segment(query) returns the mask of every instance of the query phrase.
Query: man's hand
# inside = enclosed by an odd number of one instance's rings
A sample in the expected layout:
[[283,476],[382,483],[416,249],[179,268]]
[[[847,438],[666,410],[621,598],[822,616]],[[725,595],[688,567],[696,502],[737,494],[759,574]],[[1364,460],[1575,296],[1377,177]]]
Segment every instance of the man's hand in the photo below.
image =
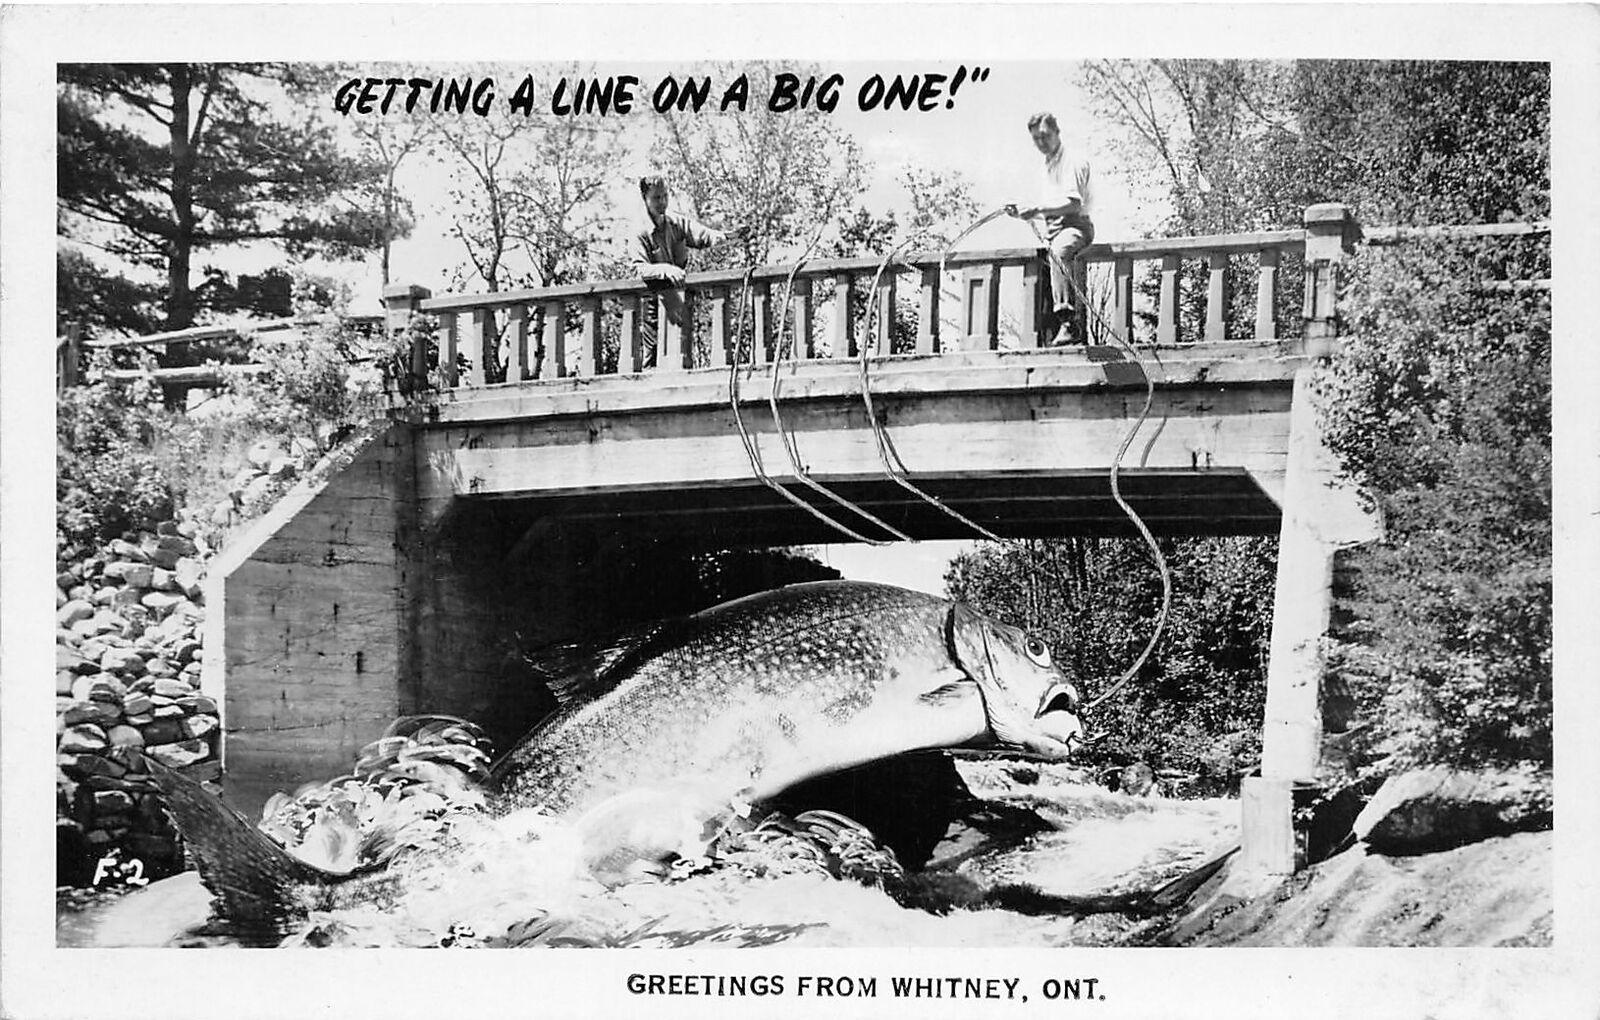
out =
[[1008,214],[1014,217],[1022,219],[1030,219],[1038,216],[1038,210],[1034,207],[1020,206],[1017,204],[1013,203],[1008,205],[1004,208]]
[[684,282],[686,274],[684,269],[669,263],[660,265],[657,278],[674,285],[680,285]]

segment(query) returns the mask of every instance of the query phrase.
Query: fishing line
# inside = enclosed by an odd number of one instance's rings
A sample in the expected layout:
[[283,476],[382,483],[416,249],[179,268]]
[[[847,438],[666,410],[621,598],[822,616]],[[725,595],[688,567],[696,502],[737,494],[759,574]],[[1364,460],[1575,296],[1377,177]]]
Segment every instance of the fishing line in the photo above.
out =
[[[902,541],[912,541],[911,536],[887,523],[858,505],[812,479],[802,464],[798,446],[792,434],[784,427],[778,401],[781,382],[780,366],[785,357],[785,339],[788,316],[796,277],[804,264],[820,242],[829,224],[826,219],[787,276],[778,315],[778,334],[775,340],[769,406],[774,424],[789,460],[795,478],[813,490],[871,522]],[[798,344],[790,343],[790,351]]]
[[750,299],[750,288],[754,267],[748,267],[744,274],[738,306],[737,322],[729,371],[729,400],[739,434],[753,472],[761,483],[807,513],[856,541],[872,545],[887,545],[887,540],[869,538],[851,529],[797,497],[765,472],[759,448],[745,426],[740,408],[738,372],[744,349],[743,338],[745,312]]
[[[1153,535],[1138,514],[1122,496],[1119,482],[1122,459],[1146,421],[1153,405],[1154,385],[1150,372],[1144,372],[1146,391],[1145,401],[1137,419],[1124,437],[1115,455],[1110,472],[1110,486],[1114,500],[1134,525],[1148,545],[1160,573],[1162,584],[1162,602],[1157,624],[1144,648],[1134,662],[1112,686],[1084,706],[1084,711],[1092,710],[1126,685],[1148,659],[1163,632],[1169,617],[1172,591],[1171,573],[1167,561]],[[1050,246],[1033,220],[1029,218],[1028,223],[1039,242],[1046,250],[1053,266],[1067,281],[1084,309],[1093,315],[1105,332],[1143,368],[1144,362],[1136,348],[1115,329],[1111,327],[1091,304],[1067,266]],[[1152,354],[1151,360],[1160,369],[1160,356]]]
[[[881,464],[887,477],[901,487],[992,541],[1001,541],[997,535],[947,505],[941,500],[909,481],[909,470],[887,439],[886,433],[876,414],[871,393],[869,373],[869,353],[877,350],[878,338],[874,336],[874,323],[878,321],[883,298],[878,284],[891,261],[899,261],[908,268],[915,268],[898,259],[898,253],[920,235],[912,235],[890,249],[880,264],[872,282],[863,338],[859,348],[859,376],[863,400],[868,421],[872,429]],[[892,323],[893,309],[889,309],[885,319]],[[970,233],[975,226],[962,233]]]

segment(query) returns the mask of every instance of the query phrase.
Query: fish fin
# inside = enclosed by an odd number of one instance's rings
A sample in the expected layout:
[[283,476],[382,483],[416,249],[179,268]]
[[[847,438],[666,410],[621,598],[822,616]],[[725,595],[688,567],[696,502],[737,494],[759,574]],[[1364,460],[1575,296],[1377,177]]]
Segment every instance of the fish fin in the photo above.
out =
[[552,645],[526,654],[525,660],[563,710],[590,702],[612,691],[627,673],[629,665],[649,658],[658,649],[668,646],[682,630],[686,622],[681,618],[657,622],[598,642],[578,642]]
[[330,886],[346,878],[299,861],[200,784],[146,756],[146,767],[159,788],[167,808],[198,866],[202,882],[213,895],[219,915],[242,928],[280,931],[302,911],[297,893],[303,886]]

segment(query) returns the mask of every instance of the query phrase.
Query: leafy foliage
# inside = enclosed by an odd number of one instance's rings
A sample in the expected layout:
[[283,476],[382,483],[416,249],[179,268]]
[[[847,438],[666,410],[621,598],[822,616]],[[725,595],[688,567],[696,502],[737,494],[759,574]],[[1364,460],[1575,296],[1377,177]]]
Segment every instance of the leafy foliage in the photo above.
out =
[[[58,199],[63,235],[79,246],[80,256],[63,270],[81,285],[66,294],[63,316],[106,324],[150,323],[149,305],[159,306],[165,328],[184,328],[224,295],[238,298],[219,276],[209,290],[193,287],[194,256],[215,248],[261,241],[276,243],[293,259],[319,253],[344,259],[372,245],[371,215],[379,174],[370,162],[341,154],[331,128],[312,117],[296,120],[275,111],[274,98],[306,96],[319,80],[314,68],[258,64],[62,64],[58,73]],[[100,250],[118,266],[160,273],[161,282],[133,280],[82,255],[83,246]],[[97,290],[120,301],[114,312],[98,311],[86,299],[96,294],[95,279],[106,280]],[[369,199],[352,204],[348,198],[359,193]]]
[[[1136,761],[1198,773],[1211,788],[1225,787],[1258,756],[1277,543],[1261,538],[1216,539],[1167,540],[1161,544],[1173,576],[1174,597],[1170,619],[1161,642],[1130,683],[1086,723],[1107,737],[1091,749],[1090,759],[1106,764]],[[1141,652],[1156,625],[1161,599],[1160,577],[1138,540],[1074,538],[986,545],[953,560],[945,580],[951,594],[1031,631],[1049,644],[1055,657],[1089,701],[1110,687]]]

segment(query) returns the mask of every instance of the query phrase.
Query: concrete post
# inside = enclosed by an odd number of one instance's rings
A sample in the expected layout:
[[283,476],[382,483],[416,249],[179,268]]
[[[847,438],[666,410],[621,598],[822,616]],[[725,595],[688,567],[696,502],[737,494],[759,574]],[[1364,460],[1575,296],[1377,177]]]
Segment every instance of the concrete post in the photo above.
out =
[[1307,353],[1316,356],[1331,354],[1340,329],[1337,311],[1339,265],[1360,237],[1360,229],[1348,207],[1340,203],[1322,203],[1307,207],[1304,213],[1305,241],[1305,281],[1303,302],[1304,334]]
[[[420,309],[421,302],[431,296],[430,289],[414,284],[390,284],[384,288],[383,299],[386,311],[386,325],[388,332],[392,334],[407,327],[411,319]],[[425,387],[427,371],[425,342],[420,338],[415,338],[410,352],[409,369],[414,389]]]
[[1322,738],[1320,685],[1324,664],[1323,641],[1331,618],[1333,558],[1336,549],[1381,537],[1381,522],[1364,506],[1355,489],[1342,479],[1337,460],[1322,439],[1309,369],[1296,374],[1291,411],[1268,670],[1261,776],[1248,778],[1241,785],[1242,872],[1257,875],[1290,875],[1302,861],[1293,824],[1294,789],[1311,786],[1316,776]]

